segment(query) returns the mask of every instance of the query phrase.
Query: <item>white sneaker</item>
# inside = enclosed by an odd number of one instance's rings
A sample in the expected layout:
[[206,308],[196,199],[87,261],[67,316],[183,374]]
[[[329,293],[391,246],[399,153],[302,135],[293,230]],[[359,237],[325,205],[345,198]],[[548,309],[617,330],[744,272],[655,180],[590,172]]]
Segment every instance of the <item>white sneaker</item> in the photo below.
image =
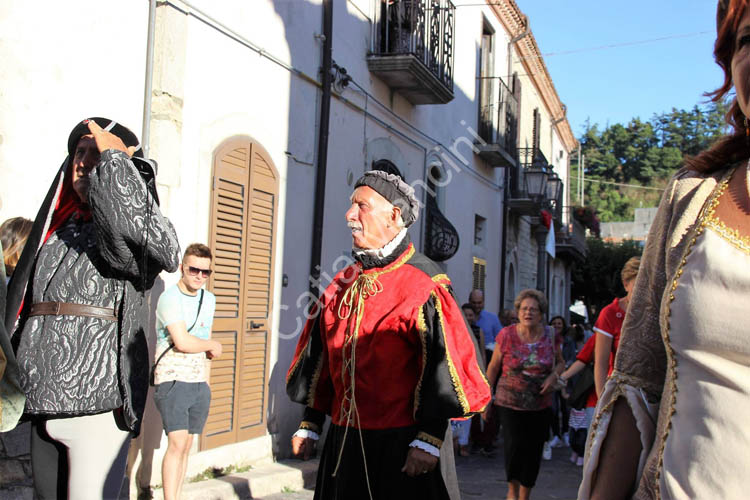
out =
[[549,441],[551,447],[556,448],[561,447],[564,445],[562,440],[557,436],[555,435],[550,442]]
[[565,446],[569,447],[570,445],[569,438],[569,434],[570,433],[567,432],[563,433],[563,440],[565,444]]
[[572,453],[570,457],[570,462],[574,464],[578,463],[577,462],[578,456],[576,452],[572,452]]
[[543,450],[542,457],[545,460],[551,460],[552,456],[552,449],[550,445],[550,442],[546,442],[545,441]]
[[580,467],[582,467],[584,464],[584,458],[579,456],[576,462],[576,465]]

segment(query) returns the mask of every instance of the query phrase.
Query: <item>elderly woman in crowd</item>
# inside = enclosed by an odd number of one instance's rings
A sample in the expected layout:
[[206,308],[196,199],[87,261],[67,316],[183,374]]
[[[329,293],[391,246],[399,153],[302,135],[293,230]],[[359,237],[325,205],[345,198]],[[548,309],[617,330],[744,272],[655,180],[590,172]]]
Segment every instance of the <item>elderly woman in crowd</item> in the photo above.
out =
[[528,289],[521,292],[513,302],[520,322],[503,328],[496,338],[496,345],[487,372],[487,378],[491,387],[495,387],[494,404],[499,407],[504,439],[505,468],[509,487],[506,499],[528,499],[538,475],[543,447],[549,433],[551,414],[552,394],[557,385],[558,376],[565,367],[561,351],[561,340],[550,327],[542,322],[548,306],[547,298],[539,291]]
[[734,86],[735,93],[727,119],[732,131],[707,150],[686,160],[686,167],[675,174],[664,193],[645,248],[642,265],[632,295],[613,372],[604,387],[590,435],[579,498],[614,499],[747,498],[750,439],[746,423],[750,408],[750,345],[747,341],[747,313],[750,300],[750,195],[749,191],[750,126],[750,0],[721,0],[718,5],[715,59],[724,72],[724,84],[711,95],[717,101],[725,97]]

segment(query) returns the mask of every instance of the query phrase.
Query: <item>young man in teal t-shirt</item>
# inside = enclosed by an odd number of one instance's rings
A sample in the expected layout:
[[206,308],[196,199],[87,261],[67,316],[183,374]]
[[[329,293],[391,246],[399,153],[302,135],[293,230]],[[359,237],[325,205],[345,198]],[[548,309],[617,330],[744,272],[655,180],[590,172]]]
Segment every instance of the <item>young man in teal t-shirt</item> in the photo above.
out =
[[187,247],[181,265],[181,277],[177,284],[167,289],[159,298],[156,314],[156,324],[157,334],[154,400],[162,418],[164,428],[168,438],[168,446],[162,464],[162,471],[165,500],[179,499],[187,467],[187,461],[194,435],[201,433],[207,419],[211,396],[208,384],[207,359],[214,359],[222,354],[221,343],[210,339],[216,300],[213,294],[202,289],[211,272],[212,253],[208,247],[202,244],[194,243]]

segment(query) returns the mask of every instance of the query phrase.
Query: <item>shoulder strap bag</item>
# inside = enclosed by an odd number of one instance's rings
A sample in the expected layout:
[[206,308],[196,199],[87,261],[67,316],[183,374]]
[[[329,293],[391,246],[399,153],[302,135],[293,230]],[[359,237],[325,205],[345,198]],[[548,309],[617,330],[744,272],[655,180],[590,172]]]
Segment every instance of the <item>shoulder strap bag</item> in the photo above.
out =
[[[171,350],[175,347],[174,343],[170,341],[169,347],[161,354],[152,367],[150,372],[149,381],[150,386],[155,386],[155,371],[158,364],[164,356]],[[191,327],[186,330],[190,332],[196,324],[199,317],[203,300],[204,292],[203,288],[200,291],[199,305],[195,320]]]

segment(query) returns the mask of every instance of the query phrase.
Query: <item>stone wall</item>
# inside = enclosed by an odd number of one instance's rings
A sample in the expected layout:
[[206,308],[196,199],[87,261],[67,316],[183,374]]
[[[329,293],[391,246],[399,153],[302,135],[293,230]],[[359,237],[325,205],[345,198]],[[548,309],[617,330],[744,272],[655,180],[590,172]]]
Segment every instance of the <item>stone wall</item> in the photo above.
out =
[[19,424],[14,430],[4,433],[0,433],[0,498],[7,500],[32,500],[34,496],[30,456],[30,423]]

